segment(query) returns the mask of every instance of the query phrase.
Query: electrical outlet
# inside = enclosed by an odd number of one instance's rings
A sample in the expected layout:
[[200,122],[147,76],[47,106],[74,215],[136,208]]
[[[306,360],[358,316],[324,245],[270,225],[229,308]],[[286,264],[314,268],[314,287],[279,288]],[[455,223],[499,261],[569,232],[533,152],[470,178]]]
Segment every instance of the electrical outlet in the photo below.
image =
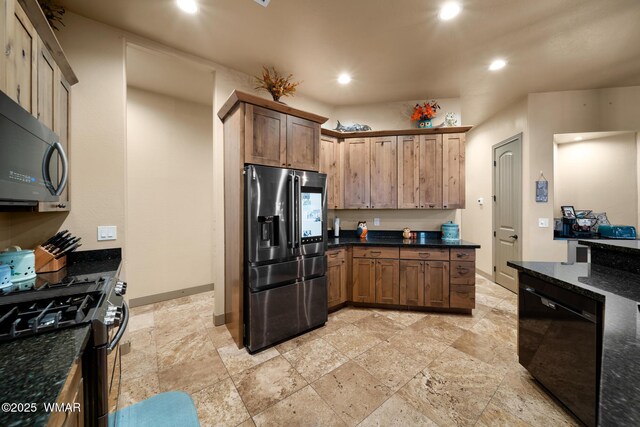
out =
[[538,226],[541,228],[548,228],[549,226],[549,218],[539,218],[538,221]]
[[117,226],[98,226],[98,231],[97,235],[98,241],[102,241],[117,240]]
[[380,218],[374,218],[374,226],[380,226]]
[[253,0],[257,3],[263,6],[263,7],[267,7],[269,4],[271,0]]

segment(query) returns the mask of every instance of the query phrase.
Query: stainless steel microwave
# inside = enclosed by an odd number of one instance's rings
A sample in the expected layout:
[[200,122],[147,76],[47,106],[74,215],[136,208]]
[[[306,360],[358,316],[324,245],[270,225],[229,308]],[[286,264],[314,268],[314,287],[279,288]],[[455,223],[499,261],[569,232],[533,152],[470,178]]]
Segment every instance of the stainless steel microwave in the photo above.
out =
[[66,154],[56,134],[40,122],[5,94],[0,91],[0,211],[24,208],[36,208],[39,202],[58,202],[67,184],[68,170],[68,163]]

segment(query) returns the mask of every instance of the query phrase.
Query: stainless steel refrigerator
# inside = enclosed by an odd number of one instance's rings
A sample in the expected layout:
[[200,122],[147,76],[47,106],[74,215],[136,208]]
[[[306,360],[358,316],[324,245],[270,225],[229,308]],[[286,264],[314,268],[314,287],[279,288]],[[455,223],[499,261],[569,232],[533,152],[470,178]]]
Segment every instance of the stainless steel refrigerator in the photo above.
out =
[[245,321],[244,341],[250,352],[254,352],[324,324],[327,319],[327,288],[325,248],[327,240],[326,175],[313,172],[249,165],[245,169],[245,267],[244,272],[245,294]]

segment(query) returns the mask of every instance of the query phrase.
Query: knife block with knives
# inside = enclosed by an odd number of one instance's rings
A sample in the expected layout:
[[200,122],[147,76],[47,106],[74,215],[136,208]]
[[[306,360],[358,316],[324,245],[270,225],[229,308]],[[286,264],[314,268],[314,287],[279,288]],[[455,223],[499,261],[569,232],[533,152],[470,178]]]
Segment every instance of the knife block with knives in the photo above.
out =
[[35,247],[35,269],[36,273],[56,272],[60,270],[66,266],[67,259],[66,255],[56,259],[56,255],[53,254],[45,249],[41,246]]
[[78,243],[82,238],[76,238],[67,231],[69,230],[64,230],[53,236],[35,249],[35,269],[37,273],[42,273],[59,271],[66,266],[67,259],[66,254],[75,250],[82,245]]

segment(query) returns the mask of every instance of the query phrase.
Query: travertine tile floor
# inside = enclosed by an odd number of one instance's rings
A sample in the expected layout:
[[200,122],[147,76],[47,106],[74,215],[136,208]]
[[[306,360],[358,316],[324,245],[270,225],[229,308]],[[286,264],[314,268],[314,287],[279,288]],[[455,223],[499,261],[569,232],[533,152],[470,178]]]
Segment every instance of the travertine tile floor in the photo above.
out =
[[202,425],[240,426],[356,426],[444,426],[461,425],[544,426],[577,425],[576,421],[541,389],[517,362],[516,343],[516,295],[479,276],[477,280],[477,308],[472,315],[464,315],[346,308],[330,315],[326,326],[252,356],[235,346],[225,327],[214,327],[212,322],[213,300],[212,292],[133,309],[130,324],[131,352],[122,358],[123,377],[121,399],[124,407],[163,391],[184,390],[194,398]]

